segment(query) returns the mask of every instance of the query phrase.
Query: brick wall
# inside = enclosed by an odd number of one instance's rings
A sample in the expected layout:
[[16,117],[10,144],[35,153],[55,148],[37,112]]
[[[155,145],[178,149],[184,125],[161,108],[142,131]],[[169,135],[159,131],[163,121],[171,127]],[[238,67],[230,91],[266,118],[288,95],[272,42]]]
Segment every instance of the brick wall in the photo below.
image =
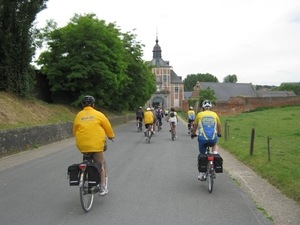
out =
[[213,111],[217,112],[220,115],[231,115],[249,111],[261,107],[277,107],[291,105],[300,105],[300,96],[291,96],[289,97],[232,97],[227,101],[218,101],[213,107]]

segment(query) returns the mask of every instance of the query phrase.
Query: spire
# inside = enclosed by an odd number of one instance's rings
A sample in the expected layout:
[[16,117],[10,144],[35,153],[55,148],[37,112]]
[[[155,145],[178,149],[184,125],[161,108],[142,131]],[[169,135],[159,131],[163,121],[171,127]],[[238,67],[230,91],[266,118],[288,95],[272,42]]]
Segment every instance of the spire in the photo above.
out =
[[160,59],[162,58],[161,53],[161,51],[162,53],[161,48],[158,44],[159,40],[158,42],[158,33],[156,30],[156,44],[153,49],[153,59]]

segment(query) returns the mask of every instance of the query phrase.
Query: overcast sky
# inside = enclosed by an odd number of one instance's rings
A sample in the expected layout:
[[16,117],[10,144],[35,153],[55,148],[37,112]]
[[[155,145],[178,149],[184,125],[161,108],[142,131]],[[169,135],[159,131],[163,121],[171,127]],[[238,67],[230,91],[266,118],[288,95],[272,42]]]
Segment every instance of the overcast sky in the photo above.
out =
[[300,82],[300,0],[187,0],[183,1],[175,0],[152,0],[148,1],[136,0],[49,0],[46,9],[39,13],[36,20],[38,27],[44,27],[47,20],[52,19],[58,23],[59,27],[64,27],[75,14],[95,13],[100,20],[104,20],[108,23],[113,21],[124,32],[130,31],[137,35],[137,40],[145,45],[143,59],[147,61],[152,59],[156,37],[158,33],[159,44],[162,50],[162,58],[170,63],[177,75],[184,79],[188,74],[209,73],[217,77],[220,83],[225,76],[235,74],[238,79],[238,83],[249,83],[263,85],[274,85],[278,86],[283,82]]

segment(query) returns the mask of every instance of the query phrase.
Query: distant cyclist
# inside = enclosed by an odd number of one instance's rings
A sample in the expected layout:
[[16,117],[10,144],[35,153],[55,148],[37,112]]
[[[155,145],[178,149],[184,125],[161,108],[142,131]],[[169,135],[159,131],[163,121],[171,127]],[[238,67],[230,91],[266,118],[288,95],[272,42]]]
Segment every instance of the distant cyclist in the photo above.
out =
[[[211,111],[212,105],[211,101],[209,100],[204,100],[202,104],[202,107],[203,111],[198,113],[195,120],[194,124],[194,128],[191,135],[192,140],[194,137],[193,135],[197,134],[198,138],[198,145],[199,151],[201,154],[205,154],[206,150],[205,145],[207,143],[212,143],[214,144],[212,148],[213,154],[217,154],[218,147],[217,143],[218,141],[218,137],[221,137],[221,124],[220,120],[218,116],[215,112]],[[200,172],[199,176],[198,177],[199,180],[204,180],[204,175],[205,173]]]
[[159,125],[161,128],[162,124],[162,117],[164,116],[163,113],[162,109],[158,106],[158,107],[155,111],[156,116],[156,120],[160,121],[159,122]]
[[176,129],[178,121],[178,116],[175,110],[176,109],[172,107],[168,115],[168,117],[167,121],[170,122],[170,130],[169,130],[171,133],[172,122],[174,122],[174,134],[175,138],[177,138],[176,131]]
[[75,137],[76,141],[76,145],[81,153],[86,153],[93,152],[93,161],[102,163],[101,177],[99,195],[104,195],[108,193],[108,191],[105,187],[105,179],[104,156],[104,147],[106,140],[106,136],[110,139],[114,139],[114,132],[112,128],[111,124],[107,117],[102,113],[94,109],[95,105],[95,101],[94,97],[88,95],[83,98],[82,103],[83,108],[76,116],[73,123],[73,133]]
[[153,128],[153,134],[155,134],[156,124],[155,123],[157,119],[156,117],[156,113],[154,107],[151,107],[150,109],[152,112],[154,117]]
[[190,108],[187,113],[186,116],[187,121],[188,119],[188,134],[190,134],[191,124],[192,123],[193,123],[195,119],[195,114],[196,116],[194,109],[193,111],[193,106],[190,106]]
[[[154,115],[150,108],[148,107],[146,110],[146,112],[144,112],[144,119],[145,129],[144,133],[146,137],[146,132],[149,126],[154,124],[155,120],[154,119]],[[153,131],[154,133],[154,130]]]
[[139,121],[142,122],[143,120],[143,115],[144,113],[141,106],[140,106],[138,110],[136,112],[136,121],[137,127],[139,125]]

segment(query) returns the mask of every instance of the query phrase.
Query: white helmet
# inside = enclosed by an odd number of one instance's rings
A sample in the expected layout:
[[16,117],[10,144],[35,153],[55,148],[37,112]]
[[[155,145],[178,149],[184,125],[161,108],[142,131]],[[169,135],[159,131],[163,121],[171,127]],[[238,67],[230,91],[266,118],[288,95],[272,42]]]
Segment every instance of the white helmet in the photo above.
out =
[[154,107],[151,107],[151,110],[154,110]]
[[151,110],[149,107],[146,109],[147,111]]
[[204,108],[208,109],[212,107],[212,104],[210,100],[204,100],[202,104],[202,108]]
[[193,108],[193,106],[190,106],[191,111]]

